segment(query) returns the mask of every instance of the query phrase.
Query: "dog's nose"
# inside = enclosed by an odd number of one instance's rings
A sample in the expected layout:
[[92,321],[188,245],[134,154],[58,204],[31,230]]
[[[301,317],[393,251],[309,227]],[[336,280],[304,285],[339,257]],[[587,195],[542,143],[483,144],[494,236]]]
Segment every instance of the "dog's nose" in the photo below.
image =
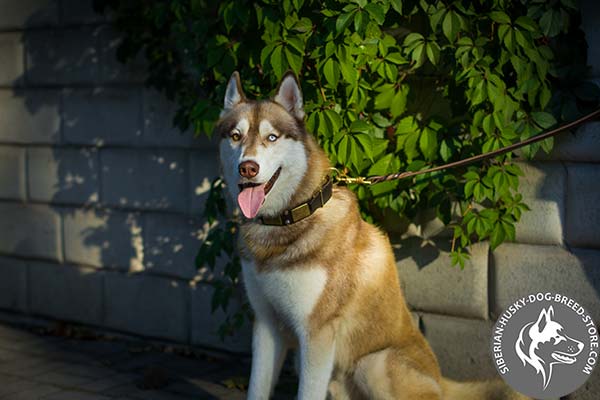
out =
[[256,162],[252,161],[245,161],[241,163],[240,163],[238,169],[239,167],[239,173],[242,177],[247,178],[252,178],[256,176],[258,174],[259,170],[259,166]]

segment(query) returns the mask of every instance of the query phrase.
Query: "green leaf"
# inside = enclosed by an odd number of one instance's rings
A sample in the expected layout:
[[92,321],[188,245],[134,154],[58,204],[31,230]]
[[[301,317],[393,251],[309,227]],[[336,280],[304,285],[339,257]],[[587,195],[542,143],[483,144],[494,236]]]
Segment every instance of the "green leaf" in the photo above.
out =
[[296,74],[299,74],[303,64],[303,58],[298,54],[291,51],[287,48],[285,50],[286,57],[288,64],[291,68]]
[[415,68],[418,68],[424,63],[425,59],[425,54],[423,50],[424,50],[425,45],[426,44],[422,43],[415,47],[411,54],[412,61],[415,63]]
[[396,93],[393,98],[390,107],[390,111],[393,117],[397,117],[404,113],[406,109],[407,101],[409,90],[409,85],[402,85]]
[[365,28],[368,22],[368,20],[367,13],[363,11],[358,11],[355,13],[354,22],[354,27],[356,32],[362,32]]
[[277,46],[273,51],[270,58],[271,65],[277,77],[281,78],[287,69],[287,64],[283,57],[282,50],[282,46]]
[[457,13],[451,10],[445,16],[442,23],[442,28],[443,32],[446,37],[450,42],[454,42],[458,33],[460,29],[460,19]]
[[447,163],[450,159],[452,155],[452,150],[448,145],[447,140],[443,140],[441,143],[440,148],[440,157],[441,155],[443,161]]
[[341,116],[338,113],[333,110],[324,110],[324,114],[327,119],[331,125],[332,131],[335,132],[339,132],[343,125],[343,123]]
[[349,128],[351,132],[355,132],[368,133],[371,131],[372,127],[367,121],[360,119],[355,121],[354,121]]
[[501,223],[496,223],[493,230],[491,235],[490,236],[490,247],[492,251],[496,249],[500,243],[501,244],[505,239],[506,235],[503,227]]
[[299,55],[303,55],[305,50],[305,46],[303,41],[301,38],[297,37],[288,37],[286,43],[297,51]]
[[266,45],[261,51],[260,57],[262,66],[263,65],[266,65],[267,61],[267,59],[271,54],[272,53],[275,46],[272,44],[268,44],[270,45]]
[[358,134],[353,137],[360,143],[362,149],[364,153],[371,162],[373,162],[373,155],[374,157],[373,148],[373,139],[370,135],[366,134]]
[[472,102],[473,105],[477,105],[483,102],[487,97],[487,84],[485,80],[481,80],[474,89],[473,91]]
[[380,4],[374,3],[367,3],[364,8],[377,23],[378,24],[383,24],[385,19],[385,13],[383,9]]
[[428,161],[432,161],[436,158],[437,150],[437,133],[432,129],[426,126],[423,130],[420,136],[419,145],[421,151]]
[[482,125],[484,131],[489,137],[493,134],[495,126],[495,121],[492,115],[490,114],[489,114],[484,117]]
[[395,95],[395,93],[391,85],[387,87],[376,96],[374,103],[375,109],[381,110],[382,109],[388,109],[391,105]]
[[339,34],[346,30],[352,21],[356,10],[353,10],[353,11],[342,14],[337,18],[336,23],[336,32]]
[[546,11],[542,16],[539,21],[540,27],[545,36],[552,37],[557,35],[561,30],[562,25],[561,22],[561,16],[560,12],[552,8]]
[[336,88],[338,84],[339,78],[339,68],[336,62],[330,57],[324,65],[323,70],[326,80],[332,88]]
[[391,52],[393,53],[389,53],[385,56],[385,60],[391,62],[395,64],[406,64],[408,61],[398,52]]
[[389,2],[392,7],[395,11],[401,15],[403,15],[402,7],[403,1],[401,0],[390,0]]
[[350,156],[349,153],[349,137],[348,135],[344,135],[341,140],[338,144],[337,153],[337,157],[340,163],[345,164],[348,162]]
[[544,129],[550,128],[556,124],[557,122],[553,115],[546,112],[532,112],[531,115],[533,119],[537,125]]
[[430,62],[434,65],[438,63],[440,55],[440,49],[439,45],[435,42],[429,42],[426,49],[428,58]]
[[498,23],[504,24],[508,24],[512,23],[510,18],[505,12],[501,11],[492,11],[490,14],[490,18],[494,21]]
[[436,12],[431,15],[430,16],[430,24],[432,31],[436,31],[439,24],[441,20],[444,16],[448,10],[444,7],[440,7]]
[[527,16],[520,16],[516,19],[515,23],[519,26],[531,32],[535,32],[538,28],[537,25],[533,19]]
[[423,35],[419,33],[414,32],[409,34],[408,34],[404,40],[403,45],[403,46],[407,47],[419,42],[423,42],[425,40],[424,39]]

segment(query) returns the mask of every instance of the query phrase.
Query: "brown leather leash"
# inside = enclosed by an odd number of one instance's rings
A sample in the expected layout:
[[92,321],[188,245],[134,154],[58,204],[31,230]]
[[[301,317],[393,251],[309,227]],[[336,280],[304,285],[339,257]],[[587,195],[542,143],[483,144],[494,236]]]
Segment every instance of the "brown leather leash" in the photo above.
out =
[[377,175],[365,177],[349,177],[335,168],[334,169],[338,173],[334,179],[338,182],[343,182],[347,184],[367,184],[369,185],[388,181],[404,179],[419,175],[462,166],[467,165],[503,154],[534,143],[554,136],[560,133],[577,127],[586,122],[600,117],[600,107],[594,111],[580,118],[554,129],[519,142],[496,150],[453,162],[418,171],[410,171],[400,172],[384,175]]

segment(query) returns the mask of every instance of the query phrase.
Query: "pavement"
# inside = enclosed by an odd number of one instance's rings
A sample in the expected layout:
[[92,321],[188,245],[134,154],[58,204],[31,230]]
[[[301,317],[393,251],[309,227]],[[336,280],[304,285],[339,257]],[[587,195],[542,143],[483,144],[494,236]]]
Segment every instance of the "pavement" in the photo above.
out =
[[[0,322],[0,400],[109,400],[113,399],[124,400],[245,399],[250,360],[246,357],[242,357],[165,344],[155,343],[97,334],[84,328],[76,328],[59,323],[49,327],[25,328]],[[277,399],[290,399],[294,383],[289,372],[284,371],[282,381],[277,390]]]

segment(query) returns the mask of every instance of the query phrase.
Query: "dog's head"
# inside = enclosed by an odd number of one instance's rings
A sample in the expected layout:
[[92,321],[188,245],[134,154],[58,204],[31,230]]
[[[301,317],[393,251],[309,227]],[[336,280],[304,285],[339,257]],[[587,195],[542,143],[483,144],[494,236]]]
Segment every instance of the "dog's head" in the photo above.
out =
[[236,71],[228,82],[224,102],[224,108],[214,131],[221,137],[220,148],[221,162],[226,183],[233,198],[237,198],[241,210],[247,218],[253,218],[259,215],[275,216],[288,207],[306,173],[310,161],[307,153],[308,135],[304,127],[303,97],[297,79],[293,73],[287,73],[282,79],[273,99],[256,101],[248,100],[242,89],[239,75]]
[[523,364],[529,364],[544,376],[544,388],[549,383],[551,372],[545,373],[555,364],[572,364],[576,362],[576,357],[583,349],[583,343],[567,335],[563,326],[558,322],[554,320],[554,308],[551,306],[546,309],[542,309],[537,320],[526,325],[521,330],[516,345],[516,351]]

